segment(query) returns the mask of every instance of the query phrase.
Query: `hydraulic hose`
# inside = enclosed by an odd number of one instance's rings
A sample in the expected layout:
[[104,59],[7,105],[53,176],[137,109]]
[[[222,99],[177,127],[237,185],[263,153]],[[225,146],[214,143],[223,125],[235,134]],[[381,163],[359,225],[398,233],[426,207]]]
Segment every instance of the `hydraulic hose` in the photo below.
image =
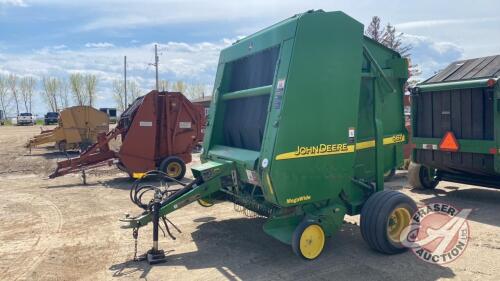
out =
[[152,191],[154,192],[160,187],[149,184],[140,184],[147,180],[153,178],[160,178],[159,180],[160,182],[164,180],[167,184],[167,188],[159,191],[163,194],[163,196],[171,194],[174,195],[180,190],[173,190],[169,188],[168,182],[174,182],[183,186],[191,186],[192,183],[186,185],[186,184],[174,178],[168,176],[165,172],[154,170],[145,173],[142,177],[136,180],[133,184],[129,195],[132,202],[140,208],[146,210],[150,210],[152,202],[151,198],[148,202],[143,201],[143,196],[147,193]]

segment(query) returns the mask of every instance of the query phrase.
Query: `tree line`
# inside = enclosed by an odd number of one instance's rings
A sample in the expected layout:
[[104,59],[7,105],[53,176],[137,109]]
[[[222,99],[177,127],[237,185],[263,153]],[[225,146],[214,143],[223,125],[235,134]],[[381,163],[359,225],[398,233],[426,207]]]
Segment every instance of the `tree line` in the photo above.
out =
[[[0,75],[0,109],[6,114],[13,111],[17,116],[22,112],[32,112],[35,93],[35,89],[40,89],[39,94],[49,111],[56,112],[73,105],[85,105],[94,106],[96,102],[96,97],[97,87],[99,80],[97,76],[93,74],[72,73],[68,78],[63,78],[47,76],[38,79],[32,76],[28,76],[22,77],[14,74],[4,75]],[[113,81],[111,89],[116,106],[119,111],[123,111],[137,98],[144,94],[141,88],[137,82],[133,80],[127,81],[127,104],[125,104],[125,89],[123,80],[117,79]],[[168,91],[181,92],[191,99],[199,98],[205,95],[205,86],[200,84],[190,84],[183,81],[170,82],[166,80],[159,80],[160,91]]]
[[40,83],[40,94],[42,99],[50,111],[56,112],[72,105],[86,105],[93,106],[95,103],[98,80],[97,76],[93,74],[88,74],[74,73],[69,76],[69,79],[45,76],[39,80],[32,76],[21,77],[15,74],[4,75],[0,75],[0,110],[7,114],[13,107],[17,116],[21,112],[32,112],[35,92],[38,84]]
[[[132,80],[127,82],[127,99],[125,99],[125,92],[124,81],[119,79],[113,81],[112,92],[113,90],[113,95],[118,111],[122,111],[126,109],[134,100],[143,95],[140,88],[136,82]],[[201,84],[191,84],[184,81],[179,81],[171,82],[167,80],[159,80],[159,91],[180,92],[184,94],[190,100],[198,98],[205,96],[205,86]],[[126,100],[128,104],[125,103]]]

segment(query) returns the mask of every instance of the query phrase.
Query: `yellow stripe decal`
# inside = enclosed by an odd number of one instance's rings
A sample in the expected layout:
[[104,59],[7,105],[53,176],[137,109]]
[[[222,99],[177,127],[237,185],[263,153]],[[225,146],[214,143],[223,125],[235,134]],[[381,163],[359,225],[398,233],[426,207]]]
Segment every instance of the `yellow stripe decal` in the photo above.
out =
[[394,135],[390,137],[387,137],[383,139],[383,144],[385,145],[398,143],[406,141],[405,140],[405,135],[403,134],[397,134],[399,135]]
[[369,140],[371,141],[367,141],[356,143],[356,150],[360,150],[370,148],[375,147],[375,140]]
[[[375,147],[376,141],[374,140],[359,142],[354,145],[342,144],[322,144],[315,146],[298,146],[296,151],[284,153],[280,154],[276,156],[276,160],[281,160],[320,156],[333,155],[339,154],[352,153],[358,150],[366,149]],[[405,140],[405,134],[398,134],[383,139],[383,144],[387,145],[404,142]]]
[[274,195],[273,187],[272,186],[269,175],[268,173],[264,174],[266,175],[266,178],[269,189],[271,194]]

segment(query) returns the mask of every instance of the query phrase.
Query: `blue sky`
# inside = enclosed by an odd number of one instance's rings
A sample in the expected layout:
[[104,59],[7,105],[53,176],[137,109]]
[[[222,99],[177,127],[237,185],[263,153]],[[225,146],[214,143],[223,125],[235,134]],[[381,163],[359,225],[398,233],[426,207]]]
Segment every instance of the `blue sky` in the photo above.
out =
[[[204,84],[209,92],[213,82],[219,51],[238,38],[250,34],[287,17],[310,9],[341,10],[366,25],[374,14],[380,16],[384,22],[395,24],[398,30],[405,33],[405,41],[413,46],[413,61],[419,65],[423,71],[422,78],[428,77],[454,60],[500,54],[500,1],[477,0],[473,1],[401,1],[389,0],[367,1],[277,1],[273,0],[233,1],[172,0],[168,1],[100,1],[94,0],[80,1],[58,0],[0,0],[0,74],[32,75],[40,78],[47,75],[64,77],[73,72],[85,72],[97,74],[99,81],[97,106],[114,106],[110,88],[113,80],[121,78],[123,58],[127,54],[130,79],[135,80],[145,92],[154,87],[154,69],[148,64],[154,61],[153,46],[158,42],[160,50],[160,77],[169,81],[182,80],[192,83]],[[47,109],[38,101],[34,112],[41,113]]]

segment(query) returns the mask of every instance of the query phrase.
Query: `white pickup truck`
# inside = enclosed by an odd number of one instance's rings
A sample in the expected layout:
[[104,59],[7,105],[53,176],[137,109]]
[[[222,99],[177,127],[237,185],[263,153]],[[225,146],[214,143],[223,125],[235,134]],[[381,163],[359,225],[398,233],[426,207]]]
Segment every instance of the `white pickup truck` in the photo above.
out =
[[35,117],[31,114],[33,113],[20,113],[17,117],[17,125],[35,125]]

